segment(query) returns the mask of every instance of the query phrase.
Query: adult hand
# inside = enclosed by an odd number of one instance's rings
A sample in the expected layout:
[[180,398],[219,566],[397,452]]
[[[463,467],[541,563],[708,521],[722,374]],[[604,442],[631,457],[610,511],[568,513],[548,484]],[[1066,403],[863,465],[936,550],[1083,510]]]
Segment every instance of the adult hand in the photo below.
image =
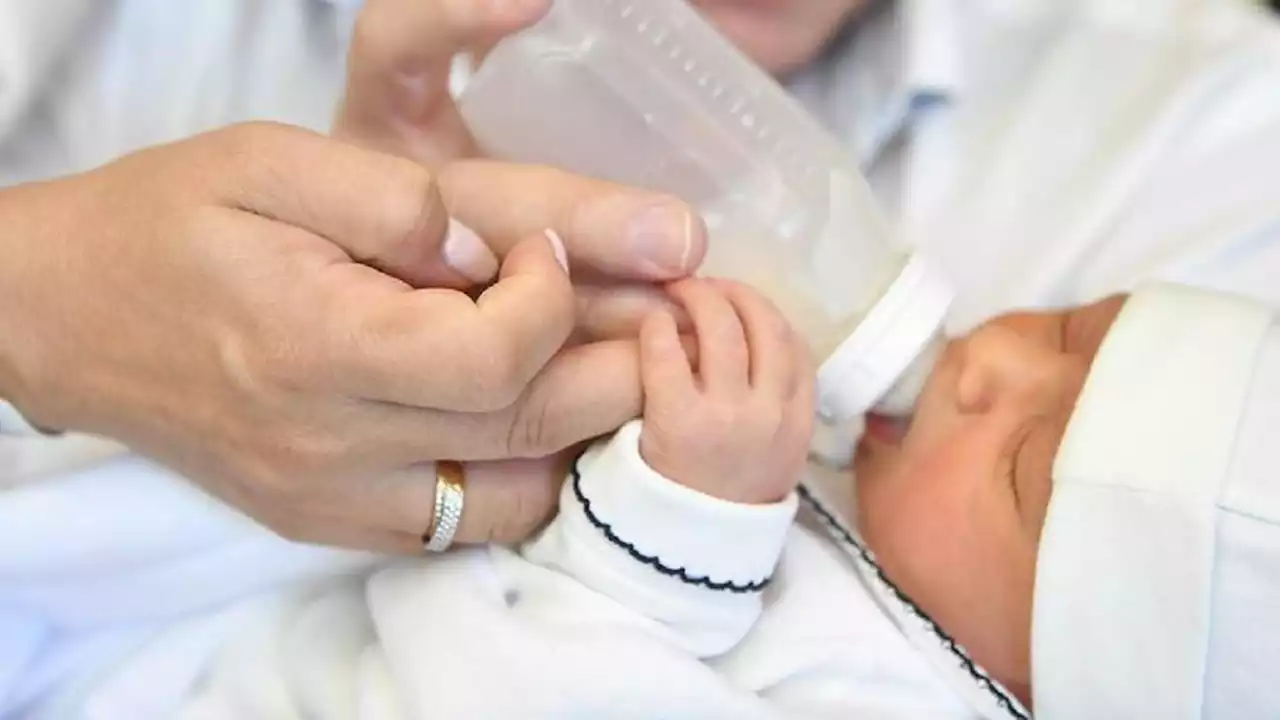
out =
[[[450,95],[449,80],[453,59],[460,51],[480,55],[502,37],[532,24],[548,12],[552,0],[521,0],[517,2],[478,2],[474,0],[367,0],[358,19],[350,51],[347,88],[334,123],[334,136],[407,158],[429,167],[439,167],[459,158],[474,157],[478,151]],[[578,339],[636,338],[642,320],[657,310],[675,315],[683,328],[688,327],[682,309],[651,283],[633,281],[667,279],[670,273],[660,272],[639,275],[596,263],[580,267],[576,260],[594,256],[596,249],[575,245],[580,238],[566,238],[573,267],[575,295],[578,307]],[[685,258],[684,266],[692,272],[701,258],[701,246]],[[442,277],[434,279],[439,283],[462,287],[468,278]]]
[[[288,127],[247,124],[133,155],[92,173],[0,192],[0,394],[40,425],[111,436],[173,467],[290,538],[380,550],[415,552],[432,515],[434,475],[426,461],[542,456],[609,430],[640,411],[638,368],[633,343],[599,343],[561,351],[574,319],[573,294],[547,227],[579,251],[575,265],[633,277],[679,277],[703,245],[685,206],[655,195],[547,170],[481,162],[456,163],[434,177],[420,165]],[[521,508],[541,496],[545,474],[534,473],[525,493],[481,481],[469,492],[463,542],[521,529],[521,518],[541,516],[547,507]],[[475,301],[460,291],[417,288],[452,270],[446,260],[480,244],[475,234],[449,222],[449,213],[480,234],[504,259],[499,280]]]
[[512,2],[479,2],[475,0],[367,0],[358,18],[349,55],[347,88],[334,125],[335,135],[407,157],[431,167],[459,158],[475,156],[475,145],[450,95],[449,81],[454,57],[461,52],[477,53],[507,35],[533,24],[547,12],[553,0],[519,0]]

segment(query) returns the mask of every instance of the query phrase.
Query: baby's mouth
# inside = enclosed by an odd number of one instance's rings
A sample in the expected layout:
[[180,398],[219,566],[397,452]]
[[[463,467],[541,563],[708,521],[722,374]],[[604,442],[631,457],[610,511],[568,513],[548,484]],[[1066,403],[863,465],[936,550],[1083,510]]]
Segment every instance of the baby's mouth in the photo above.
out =
[[895,417],[871,413],[866,416],[863,440],[878,444],[900,446],[907,433],[910,423],[910,417]]

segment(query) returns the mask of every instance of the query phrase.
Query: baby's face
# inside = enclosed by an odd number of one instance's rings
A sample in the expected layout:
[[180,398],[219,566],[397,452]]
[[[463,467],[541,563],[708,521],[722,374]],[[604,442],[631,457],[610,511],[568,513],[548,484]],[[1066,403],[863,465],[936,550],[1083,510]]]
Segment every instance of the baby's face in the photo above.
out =
[[801,67],[816,57],[831,39],[857,11],[870,4],[871,0],[689,0],[744,52],[772,74],[782,75]]
[[872,418],[856,453],[859,528],[887,575],[981,664],[1022,698],[1028,696],[1031,607],[1038,542],[1051,491],[1051,465],[1099,344],[1125,301],[1118,296],[1073,311],[1005,315],[950,343],[926,384],[909,426]]

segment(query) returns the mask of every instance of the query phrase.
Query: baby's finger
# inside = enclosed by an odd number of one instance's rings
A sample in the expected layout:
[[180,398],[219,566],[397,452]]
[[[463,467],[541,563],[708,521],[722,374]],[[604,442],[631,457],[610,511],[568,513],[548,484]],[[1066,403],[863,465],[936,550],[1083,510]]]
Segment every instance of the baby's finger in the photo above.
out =
[[677,331],[674,319],[669,314],[658,312],[649,317],[641,328],[640,339],[641,378],[645,396],[645,404],[667,405],[687,402],[697,393],[690,362]]
[[675,283],[670,288],[671,295],[683,304],[692,321],[698,342],[699,360],[699,376],[702,389],[713,394],[744,395],[749,389],[749,357],[746,340],[741,321],[728,299],[710,282],[694,279]]
[[590,284],[581,282],[581,277],[575,277],[574,287],[577,307],[576,329],[581,337],[597,340],[612,339],[636,339],[645,320],[657,312],[665,312],[674,317],[680,330],[687,331],[691,326],[684,310],[661,287],[651,284],[629,283]]
[[753,388],[771,398],[784,399],[791,397],[796,387],[797,369],[794,350],[795,334],[790,325],[773,303],[752,288],[732,281],[715,281],[718,287],[733,306],[741,320],[749,350],[750,368],[750,381]]

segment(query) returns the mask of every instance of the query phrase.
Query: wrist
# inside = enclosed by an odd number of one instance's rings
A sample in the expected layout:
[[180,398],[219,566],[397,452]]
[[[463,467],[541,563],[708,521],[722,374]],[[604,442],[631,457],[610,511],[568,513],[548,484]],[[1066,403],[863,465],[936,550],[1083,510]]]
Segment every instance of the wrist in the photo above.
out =
[[655,464],[641,451],[641,458],[651,470],[673,483],[696,493],[721,501],[737,505],[754,506],[772,505],[783,502],[789,497],[794,489],[794,485],[784,489],[756,487],[740,482],[735,482],[736,478],[727,478],[725,474],[706,476],[681,472],[677,469]]
[[42,184],[0,189],[0,400],[13,408],[6,412],[11,425],[19,415],[34,429],[39,399],[49,395],[42,378],[49,376],[48,363],[40,361],[39,337],[48,329],[35,311],[42,304],[37,289],[53,284],[39,259],[46,234],[37,231],[32,219],[57,217],[44,208]]
[[14,209],[19,199],[15,197],[23,191],[19,188],[0,189],[0,238],[0,401],[14,402],[23,392],[23,380],[17,353],[19,340],[17,329],[24,325],[19,317],[22,291],[19,285],[23,274],[21,266],[27,253],[23,227]]
[[662,443],[653,441],[643,429],[640,436],[638,450],[640,458],[649,469],[673,483],[694,492],[725,502],[742,505],[771,505],[783,502],[792,494],[799,482],[799,472],[794,479],[770,477],[767,482],[756,482],[747,477],[743,477],[744,473],[730,469],[728,464],[711,472],[707,472],[705,456],[701,455],[695,460],[683,461],[662,449]]

